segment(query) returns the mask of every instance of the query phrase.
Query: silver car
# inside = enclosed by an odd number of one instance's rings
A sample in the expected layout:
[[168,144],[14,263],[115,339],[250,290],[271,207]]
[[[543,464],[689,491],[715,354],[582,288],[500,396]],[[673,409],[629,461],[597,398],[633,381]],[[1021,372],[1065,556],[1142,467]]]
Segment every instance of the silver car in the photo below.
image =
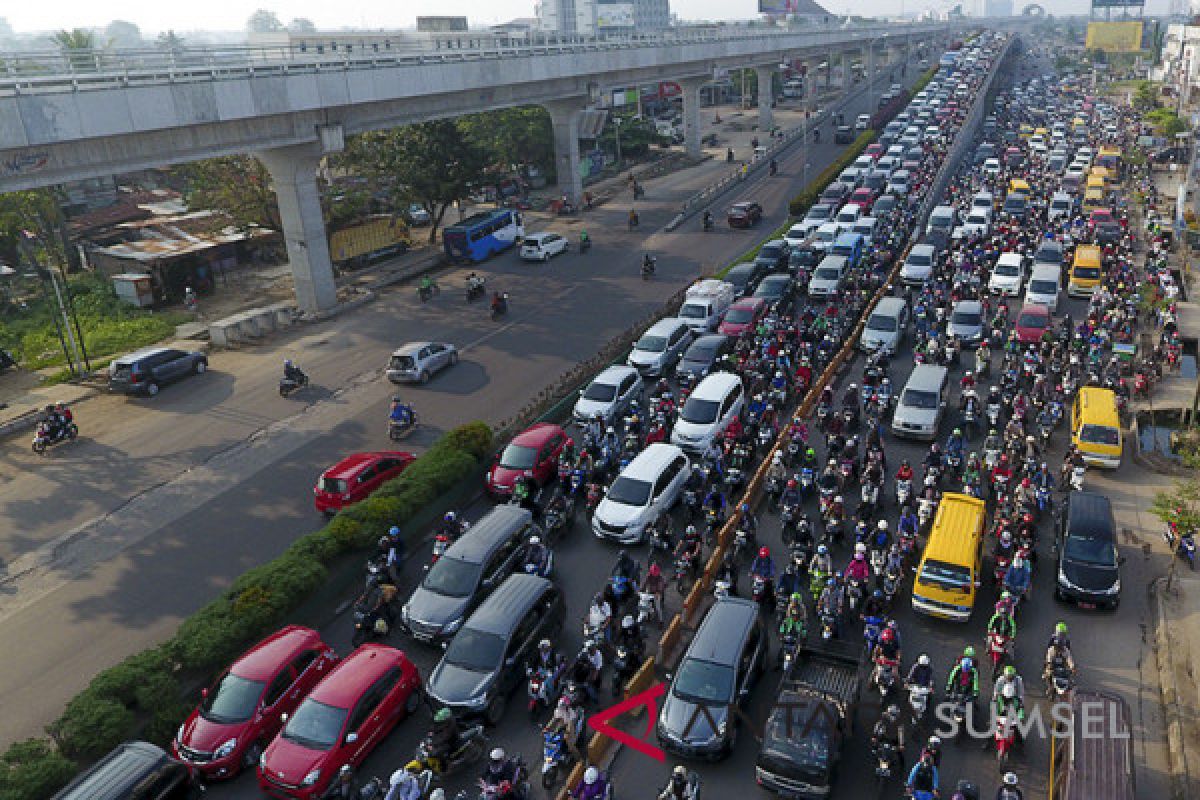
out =
[[981,302],[976,301],[964,300],[954,303],[947,326],[947,334],[957,338],[960,343],[967,347],[976,347],[982,342],[984,321]]
[[388,380],[394,383],[415,382],[424,384],[439,370],[457,363],[460,357],[455,345],[439,342],[412,342],[404,345],[394,351],[391,356],[386,373]]

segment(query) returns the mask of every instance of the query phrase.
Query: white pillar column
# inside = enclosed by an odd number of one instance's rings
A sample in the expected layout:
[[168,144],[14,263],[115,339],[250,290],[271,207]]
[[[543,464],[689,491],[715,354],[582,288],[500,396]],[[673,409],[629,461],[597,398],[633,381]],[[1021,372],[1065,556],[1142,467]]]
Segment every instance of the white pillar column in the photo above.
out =
[[708,80],[704,78],[688,78],[677,81],[681,88],[683,109],[684,137],[685,150],[688,155],[694,157],[701,157],[703,153],[702,146],[702,135],[700,121],[700,89]]
[[773,90],[773,77],[775,70],[769,66],[755,66],[755,72],[757,80],[758,96],[759,129],[765,133],[769,133],[774,126],[772,105],[774,97]]
[[303,312],[314,313],[331,309],[337,305],[336,287],[316,178],[316,172],[322,153],[317,145],[295,145],[260,152],[256,154],[270,172],[278,203],[288,257],[293,277],[297,303]]
[[852,61],[850,51],[844,51],[841,55],[842,83],[843,87],[843,91],[848,92],[851,88],[853,84],[852,75]]
[[583,99],[572,98],[548,104],[545,106],[551,117],[554,142],[557,186],[574,204],[582,201],[583,189],[579,143],[579,116],[582,109]]

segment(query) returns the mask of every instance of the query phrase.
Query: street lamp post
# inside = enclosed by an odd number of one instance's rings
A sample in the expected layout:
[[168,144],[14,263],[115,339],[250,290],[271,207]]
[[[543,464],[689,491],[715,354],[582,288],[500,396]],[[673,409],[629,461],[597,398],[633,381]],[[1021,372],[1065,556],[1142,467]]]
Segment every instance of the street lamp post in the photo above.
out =
[[615,156],[617,169],[620,170],[622,162],[621,143],[620,135],[622,119],[614,115],[613,120],[615,131]]

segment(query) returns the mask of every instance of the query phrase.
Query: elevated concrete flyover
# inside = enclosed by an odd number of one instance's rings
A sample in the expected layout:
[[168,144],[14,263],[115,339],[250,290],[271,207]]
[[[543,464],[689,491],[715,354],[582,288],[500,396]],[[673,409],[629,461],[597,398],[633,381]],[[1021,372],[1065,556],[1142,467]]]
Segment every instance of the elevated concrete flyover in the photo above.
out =
[[[696,120],[699,87],[721,69],[760,67],[764,77],[787,58],[833,59],[848,51],[861,51],[873,66],[877,49],[887,56],[909,51],[916,42],[945,42],[962,21],[781,31],[675,32],[659,36],[492,49],[396,53],[363,48],[353,52],[324,53],[254,49],[10,54],[0,58],[0,191],[11,191],[232,154],[257,153],[270,170],[279,196],[285,241],[295,276],[299,306],[306,311],[322,311],[337,303],[314,174],[322,155],[340,150],[348,134],[520,105],[541,104],[552,112],[562,190],[574,198],[581,196],[576,113],[595,103],[605,89],[674,80],[684,88],[686,146],[694,152],[701,148]],[[769,103],[759,109],[769,123]]]

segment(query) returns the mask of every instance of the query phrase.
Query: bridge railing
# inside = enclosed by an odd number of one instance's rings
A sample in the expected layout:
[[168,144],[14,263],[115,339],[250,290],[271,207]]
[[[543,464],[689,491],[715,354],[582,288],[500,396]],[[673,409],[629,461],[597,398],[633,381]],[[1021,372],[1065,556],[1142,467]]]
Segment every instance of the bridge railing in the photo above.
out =
[[400,39],[338,41],[334,35],[327,45],[307,42],[277,45],[195,48],[190,47],[23,52],[0,54],[0,95],[50,93],[168,83],[204,81],[263,75],[368,69],[413,65],[434,65],[537,56],[662,47],[715,42],[761,42],[768,51],[773,46],[789,49],[876,39],[885,36],[897,39],[946,29],[944,23],[899,23],[851,27],[815,26],[790,30],[764,31],[749,29],[686,29],[650,35],[522,42],[506,46],[455,49],[417,50]]

